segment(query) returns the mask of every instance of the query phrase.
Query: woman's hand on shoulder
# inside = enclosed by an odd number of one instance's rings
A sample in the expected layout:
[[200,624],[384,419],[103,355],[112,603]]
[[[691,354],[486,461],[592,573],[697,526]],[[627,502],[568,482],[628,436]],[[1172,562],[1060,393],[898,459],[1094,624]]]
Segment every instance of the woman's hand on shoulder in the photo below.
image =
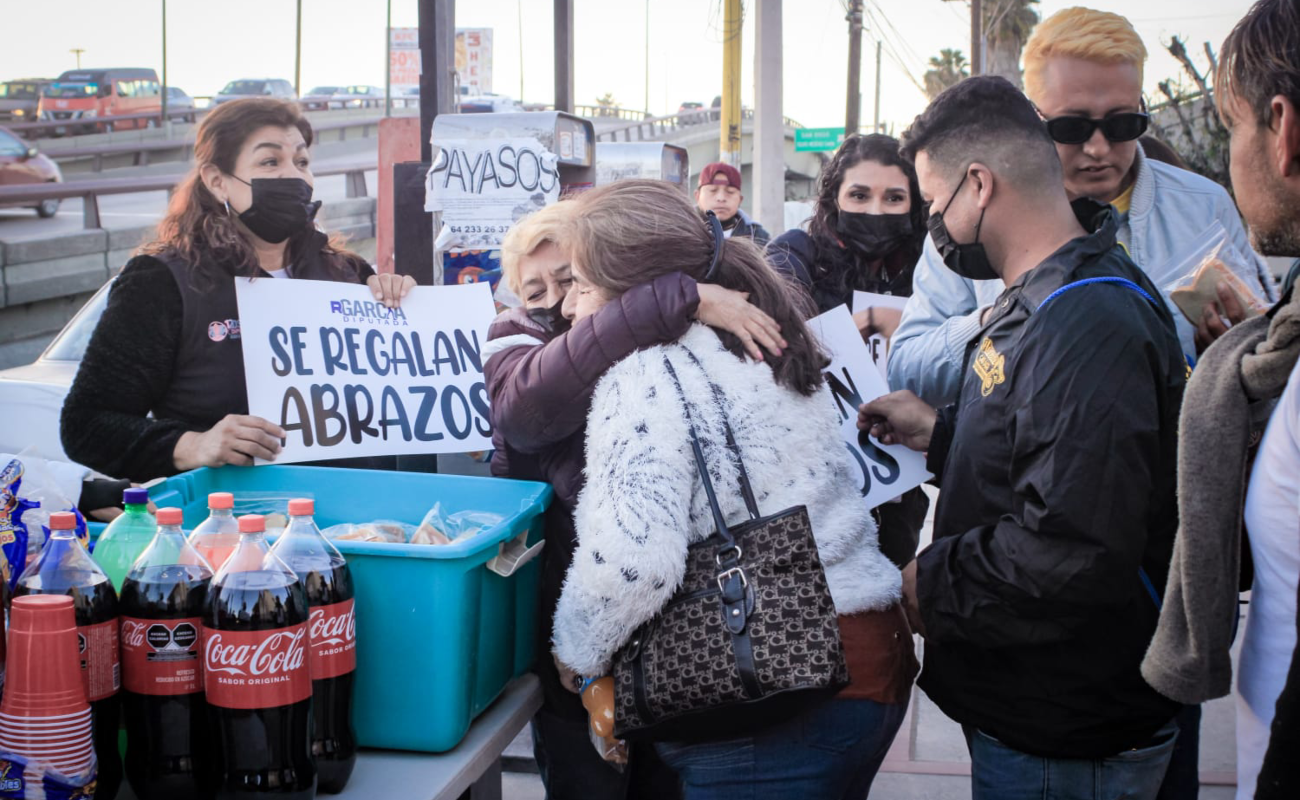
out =
[[181,436],[174,448],[173,459],[176,468],[182,471],[203,467],[217,467],[227,465],[251,466],[255,458],[272,461],[280,451],[286,434],[280,427],[260,417],[230,414],[206,432],[187,432]]
[[376,299],[388,308],[398,308],[401,302],[417,284],[413,277],[389,273],[371,275],[365,283]]
[[697,287],[700,300],[697,312],[698,320],[710,326],[728,331],[740,339],[749,355],[757,361],[763,360],[763,349],[775,356],[779,356],[788,343],[781,336],[780,327],[772,317],[748,301],[748,293],[739,292],[711,284],[700,283]]

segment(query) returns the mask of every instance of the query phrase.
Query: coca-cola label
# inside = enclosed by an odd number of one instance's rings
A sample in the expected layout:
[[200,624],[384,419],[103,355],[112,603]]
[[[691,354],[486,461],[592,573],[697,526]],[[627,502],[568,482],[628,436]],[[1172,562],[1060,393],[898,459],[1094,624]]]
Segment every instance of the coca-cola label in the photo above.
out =
[[203,665],[206,699],[211,705],[235,709],[255,709],[276,707],[298,703],[312,694],[311,675],[308,660],[308,626],[304,623],[292,627],[257,631],[229,631],[203,627]]
[[105,622],[77,627],[81,671],[89,702],[94,702],[116,694],[121,688],[118,639],[119,623],[117,618]]
[[329,679],[355,671],[356,665],[354,599],[349,599],[343,602],[311,608],[309,625],[312,653],[311,672],[313,680]]
[[200,655],[200,618],[149,620],[123,616],[121,622],[122,685],[128,692],[147,695],[181,695],[204,691]]

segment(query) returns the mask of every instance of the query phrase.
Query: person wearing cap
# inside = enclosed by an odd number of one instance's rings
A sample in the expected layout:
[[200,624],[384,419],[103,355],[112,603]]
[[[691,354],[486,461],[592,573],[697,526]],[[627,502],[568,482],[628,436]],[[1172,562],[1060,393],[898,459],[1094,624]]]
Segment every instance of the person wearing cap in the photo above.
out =
[[725,237],[748,236],[760,247],[765,247],[771,238],[769,232],[739,208],[743,199],[741,173],[735,166],[715,161],[705,166],[701,173],[695,196],[700,212],[713,212],[722,223]]

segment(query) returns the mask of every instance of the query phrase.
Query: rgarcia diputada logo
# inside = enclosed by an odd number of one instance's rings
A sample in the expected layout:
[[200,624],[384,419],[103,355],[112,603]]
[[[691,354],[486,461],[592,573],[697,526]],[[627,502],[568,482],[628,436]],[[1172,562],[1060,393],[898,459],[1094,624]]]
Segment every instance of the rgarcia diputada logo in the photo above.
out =
[[329,301],[331,313],[343,316],[342,322],[348,323],[359,322],[374,324],[409,327],[405,312],[400,308],[389,308],[378,302],[342,299]]

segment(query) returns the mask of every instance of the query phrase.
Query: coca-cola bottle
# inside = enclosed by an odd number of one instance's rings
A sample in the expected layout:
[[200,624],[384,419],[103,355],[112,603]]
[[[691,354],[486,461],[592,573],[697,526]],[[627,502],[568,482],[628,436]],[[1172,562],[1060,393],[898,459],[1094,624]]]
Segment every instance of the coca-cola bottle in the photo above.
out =
[[117,794],[122,778],[122,767],[118,748],[120,709],[118,693],[120,686],[118,629],[118,598],[110,580],[76,537],[76,519],[73,513],[57,512],[50,515],[50,534],[41,552],[18,579],[14,595],[58,594],[73,597],[83,680],[92,714],[94,748],[98,762],[98,779],[94,796],[98,800],[112,800]]
[[238,544],[240,537],[238,524],[233,513],[234,500],[232,493],[222,492],[208,494],[209,517],[195,527],[188,540],[211,566],[214,571],[219,570]]
[[312,689],[309,662],[308,606],[301,582],[289,567],[268,551],[262,515],[239,517],[240,543],[212,581],[203,622],[204,669],[206,697],[214,723],[213,780],[218,800],[241,800],[274,793],[277,797],[309,800],[315,796],[317,776],[311,753]]
[[123,706],[127,735],[125,774],[134,794],[141,800],[168,800],[172,798],[210,798],[212,781],[203,767],[211,748],[203,681],[200,634],[204,607],[213,573],[209,565],[187,541],[181,529],[182,511],[178,508],[164,508],[157,511],[158,533],[126,574],[120,599]]
[[288,503],[289,525],[271,550],[295,572],[305,588],[310,611],[310,662],[313,681],[314,717],[312,752],[316,759],[319,792],[337,793],[344,789],[355,765],[357,748],[351,713],[356,660],[355,639],[354,590],[346,560],[322,534],[314,521],[314,500],[294,499]]

